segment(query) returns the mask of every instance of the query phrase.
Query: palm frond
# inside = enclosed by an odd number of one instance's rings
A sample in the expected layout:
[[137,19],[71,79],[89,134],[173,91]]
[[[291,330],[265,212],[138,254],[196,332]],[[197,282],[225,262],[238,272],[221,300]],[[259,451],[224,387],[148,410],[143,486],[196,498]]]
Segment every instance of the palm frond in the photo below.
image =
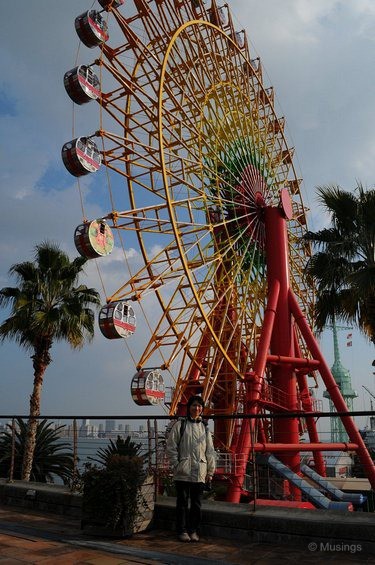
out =
[[336,185],[318,187],[318,197],[330,215],[332,226],[316,232],[308,232],[303,239],[311,241],[318,250],[310,259],[306,268],[307,275],[313,280],[317,294],[315,309],[316,323],[319,330],[336,315],[345,322],[354,324],[375,343],[375,308],[369,307],[375,300],[375,189],[365,190],[359,182],[354,192],[348,192]]
[[[36,441],[33,464],[31,474],[31,480],[39,482],[52,482],[58,477],[62,479],[64,483],[68,482],[71,478],[73,473],[73,455],[70,444],[61,440],[61,432],[65,426],[53,427],[53,423],[44,419],[37,424]],[[24,420],[17,418],[15,422],[15,456],[14,479],[21,479],[21,470],[28,429],[27,424]],[[0,476],[5,477],[9,476],[9,472],[11,461],[12,439],[12,428],[8,423],[8,428],[0,438]]]

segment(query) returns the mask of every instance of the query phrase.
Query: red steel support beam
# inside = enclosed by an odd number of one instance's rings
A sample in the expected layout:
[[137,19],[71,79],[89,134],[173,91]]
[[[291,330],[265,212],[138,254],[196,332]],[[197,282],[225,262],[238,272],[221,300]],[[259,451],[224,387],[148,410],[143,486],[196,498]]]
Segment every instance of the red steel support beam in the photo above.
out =
[[320,363],[318,360],[301,358],[302,357],[295,357],[276,355],[271,355],[271,354],[267,356],[267,361],[271,363],[287,364],[291,364],[295,367],[299,367],[306,368],[311,370],[315,370],[319,367]]
[[[258,411],[258,403],[261,396],[262,385],[273,328],[279,295],[280,285],[277,279],[269,289],[269,293],[266,310],[265,309],[264,320],[255,360],[253,373],[248,377],[247,388],[247,393],[245,412],[255,415]],[[256,429],[253,421],[250,425],[249,419],[244,419],[241,424],[241,428],[237,444],[235,447],[235,452],[241,455],[241,463],[238,468],[238,474],[233,482],[228,488],[226,501],[239,503],[242,491],[242,482],[246,469],[246,465],[254,443]]]
[[352,418],[349,414],[347,406],[341,394],[339,387],[329,369],[329,368],[322,355],[316,340],[310,328],[304,315],[301,310],[293,293],[290,290],[289,297],[289,303],[306,344],[314,358],[319,360],[321,364],[319,370],[326,388],[329,393],[337,412],[347,412],[348,416],[342,416],[341,419],[351,442],[358,444],[357,453],[372,487],[375,491],[375,464],[371,458],[360,434]]
[[[288,242],[286,219],[283,210],[278,207],[266,207],[264,212],[266,233],[267,276],[268,284],[273,284],[277,279],[280,284],[280,291],[270,348],[270,355],[294,358],[294,336],[291,312],[288,299],[290,285],[289,274],[289,265]],[[293,362],[287,364],[271,365],[272,385],[282,391],[288,401],[287,409],[292,412],[297,409],[297,382]],[[273,438],[276,443],[299,444],[299,426],[298,419],[292,417],[278,421],[274,431]],[[299,453],[282,456],[282,462],[295,472],[299,473],[300,461]],[[300,490],[292,486],[293,495],[297,500],[300,495]]]
[[263,443],[257,442],[254,446],[254,451],[258,452],[281,453],[287,453],[311,451],[319,452],[324,451],[354,451],[358,449],[358,443],[324,443],[318,442],[290,444],[276,443]]

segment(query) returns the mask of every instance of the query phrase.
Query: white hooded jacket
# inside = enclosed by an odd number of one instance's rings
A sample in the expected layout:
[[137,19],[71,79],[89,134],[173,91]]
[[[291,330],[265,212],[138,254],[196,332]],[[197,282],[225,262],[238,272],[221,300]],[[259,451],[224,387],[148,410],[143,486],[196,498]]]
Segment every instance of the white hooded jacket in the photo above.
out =
[[205,483],[207,474],[212,476],[215,471],[215,453],[211,433],[201,419],[194,421],[187,419],[185,429],[181,437],[180,433],[182,420],[178,420],[173,426],[168,436],[167,443],[167,453],[170,463],[173,468],[173,479],[179,481],[196,482]]

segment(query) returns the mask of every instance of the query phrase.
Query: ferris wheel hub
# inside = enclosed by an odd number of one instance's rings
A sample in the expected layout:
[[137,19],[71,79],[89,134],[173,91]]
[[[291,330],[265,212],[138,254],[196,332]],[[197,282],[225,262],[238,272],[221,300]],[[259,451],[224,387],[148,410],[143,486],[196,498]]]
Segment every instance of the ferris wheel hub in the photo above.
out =
[[291,220],[293,217],[293,212],[292,201],[289,193],[287,189],[283,188],[280,192],[280,206],[283,212],[284,216],[287,220]]
[[261,192],[257,191],[255,194],[255,203],[256,207],[260,208],[264,208],[266,206],[266,202],[265,201],[264,196]]

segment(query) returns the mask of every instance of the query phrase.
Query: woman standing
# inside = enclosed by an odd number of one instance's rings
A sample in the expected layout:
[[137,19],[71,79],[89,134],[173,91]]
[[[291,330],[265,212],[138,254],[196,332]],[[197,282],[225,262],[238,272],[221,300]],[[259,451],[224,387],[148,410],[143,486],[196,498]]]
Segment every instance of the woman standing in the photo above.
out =
[[167,440],[167,452],[170,463],[173,468],[173,476],[175,483],[177,496],[176,503],[176,528],[179,540],[184,542],[199,541],[198,531],[201,520],[201,499],[204,487],[211,482],[215,469],[215,452],[211,434],[202,419],[202,414],[204,407],[204,400],[199,396],[192,396],[189,400],[187,406],[187,418],[178,420],[173,426]]

